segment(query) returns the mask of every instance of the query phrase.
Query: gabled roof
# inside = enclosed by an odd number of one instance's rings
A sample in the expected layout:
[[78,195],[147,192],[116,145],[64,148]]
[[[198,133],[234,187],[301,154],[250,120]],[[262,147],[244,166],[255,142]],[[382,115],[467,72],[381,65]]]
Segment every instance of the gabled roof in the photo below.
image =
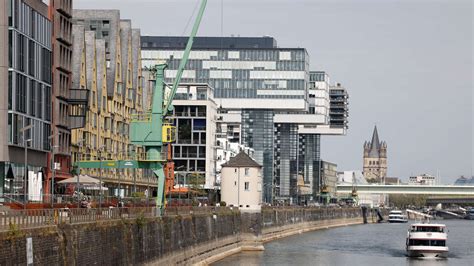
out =
[[222,167],[256,167],[260,168],[263,167],[259,164],[243,151],[241,151],[241,152],[234,157],[233,157],[227,162],[223,164],[222,163]]

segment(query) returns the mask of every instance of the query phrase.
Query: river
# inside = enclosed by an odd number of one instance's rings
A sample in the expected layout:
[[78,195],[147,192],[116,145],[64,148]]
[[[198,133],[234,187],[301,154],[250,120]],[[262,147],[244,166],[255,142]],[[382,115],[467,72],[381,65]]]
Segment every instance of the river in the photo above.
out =
[[411,265],[415,266],[450,265],[474,265],[474,221],[462,220],[444,220],[438,221],[447,225],[449,231],[448,236],[449,258],[434,260],[407,258],[405,254],[405,243],[408,224],[393,224],[385,223],[348,226],[324,230],[314,231],[293,236],[267,243],[263,252],[243,252],[229,257],[215,263],[212,265],[326,265],[348,265],[352,266],[365,265]]

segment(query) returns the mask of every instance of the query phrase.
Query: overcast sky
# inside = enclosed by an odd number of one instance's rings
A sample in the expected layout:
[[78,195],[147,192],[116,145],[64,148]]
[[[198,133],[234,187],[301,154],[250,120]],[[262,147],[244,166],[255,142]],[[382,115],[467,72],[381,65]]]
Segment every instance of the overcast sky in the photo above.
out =
[[[362,170],[363,142],[370,139],[375,122],[378,127],[380,139],[388,143],[388,175],[407,179],[410,175],[426,173],[435,175],[439,171],[442,183],[451,183],[460,175],[471,176],[474,163],[473,150],[474,113],[473,76],[473,3],[469,0],[446,0],[442,1],[406,0],[391,1],[375,0],[308,0],[304,1],[262,0],[209,0],[198,36],[259,36],[270,35],[277,39],[279,47],[304,47],[309,51],[311,70],[323,70],[329,73],[332,82],[340,82],[348,89],[350,96],[349,130],[347,136],[339,137],[322,136],[322,155],[325,160],[337,163],[339,170]],[[120,9],[122,18],[132,19],[132,27],[140,28],[143,35],[188,35],[191,26],[185,27],[196,5],[196,0],[153,1],[95,0],[74,0],[74,8],[99,9]]]

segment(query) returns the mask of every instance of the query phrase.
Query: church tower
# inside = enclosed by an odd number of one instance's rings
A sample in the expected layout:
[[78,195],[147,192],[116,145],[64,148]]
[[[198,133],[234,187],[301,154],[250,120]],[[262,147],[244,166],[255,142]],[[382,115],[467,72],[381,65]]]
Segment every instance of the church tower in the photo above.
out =
[[364,144],[363,167],[363,172],[366,179],[370,182],[383,182],[387,174],[387,145],[385,141],[380,142],[376,125],[373,132],[372,139],[369,143],[367,140]]

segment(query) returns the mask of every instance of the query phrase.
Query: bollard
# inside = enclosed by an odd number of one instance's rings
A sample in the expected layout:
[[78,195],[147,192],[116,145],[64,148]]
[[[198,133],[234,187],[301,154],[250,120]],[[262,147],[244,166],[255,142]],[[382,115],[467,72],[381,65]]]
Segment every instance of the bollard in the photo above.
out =
[[364,224],[367,224],[367,208],[366,206],[362,206],[361,209],[362,209],[363,221]]

